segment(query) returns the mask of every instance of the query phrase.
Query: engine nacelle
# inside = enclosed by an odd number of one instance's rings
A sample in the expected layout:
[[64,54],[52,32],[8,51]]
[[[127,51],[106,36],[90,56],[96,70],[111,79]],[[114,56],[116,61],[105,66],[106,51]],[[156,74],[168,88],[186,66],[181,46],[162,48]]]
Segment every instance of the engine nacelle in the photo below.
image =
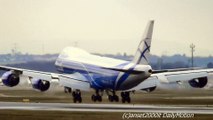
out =
[[195,79],[189,81],[190,86],[191,86],[195,88],[202,88],[206,86],[208,81],[208,78],[207,77],[204,77]]
[[50,82],[48,81],[43,80],[39,79],[32,79],[31,81],[32,83],[32,87],[35,89],[42,91],[42,92],[48,90],[50,86]]
[[5,72],[2,76],[2,82],[5,86],[12,87],[13,87],[19,84],[20,80],[20,79],[19,75],[12,72],[12,71],[9,71]]

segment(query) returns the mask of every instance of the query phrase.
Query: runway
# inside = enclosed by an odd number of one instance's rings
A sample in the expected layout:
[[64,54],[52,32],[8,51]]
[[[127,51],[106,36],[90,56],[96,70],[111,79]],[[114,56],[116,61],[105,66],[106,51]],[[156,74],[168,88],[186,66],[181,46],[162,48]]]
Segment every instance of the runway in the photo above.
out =
[[13,102],[0,102],[0,110],[31,110],[50,111],[78,111],[105,112],[152,112],[171,113],[185,113],[204,114],[213,114],[213,106],[197,105],[196,106],[192,105],[146,105],[122,104],[80,104],[60,103],[31,103]]

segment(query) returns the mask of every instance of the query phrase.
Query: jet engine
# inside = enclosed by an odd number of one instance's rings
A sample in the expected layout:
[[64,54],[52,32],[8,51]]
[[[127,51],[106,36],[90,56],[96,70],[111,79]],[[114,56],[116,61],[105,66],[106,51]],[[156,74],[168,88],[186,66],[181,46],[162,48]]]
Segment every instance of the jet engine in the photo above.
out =
[[190,86],[194,87],[195,88],[202,88],[206,86],[208,81],[208,78],[207,77],[203,77],[201,78],[197,78],[189,81]]
[[12,87],[13,87],[19,84],[20,79],[19,75],[11,71],[8,71],[4,73],[1,78],[2,78],[2,82],[5,86]]
[[50,82],[48,81],[43,80],[39,79],[32,79],[31,82],[32,82],[32,86],[33,88],[41,91],[42,92],[43,92],[49,89],[50,85]]

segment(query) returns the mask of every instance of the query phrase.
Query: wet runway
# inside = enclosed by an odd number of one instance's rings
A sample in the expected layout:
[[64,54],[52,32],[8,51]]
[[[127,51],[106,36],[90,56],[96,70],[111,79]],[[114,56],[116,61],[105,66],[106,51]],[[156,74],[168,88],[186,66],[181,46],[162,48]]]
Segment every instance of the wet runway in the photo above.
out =
[[82,104],[62,103],[31,103],[13,102],[0,102],[0,110],[33,110],[52,111],[82,111],[101,112],[154,112],[177,113],[185,113],[204,114],[213,114],[213,106],[199,105],[193,106],[195,105],[144,105],[124,104]]

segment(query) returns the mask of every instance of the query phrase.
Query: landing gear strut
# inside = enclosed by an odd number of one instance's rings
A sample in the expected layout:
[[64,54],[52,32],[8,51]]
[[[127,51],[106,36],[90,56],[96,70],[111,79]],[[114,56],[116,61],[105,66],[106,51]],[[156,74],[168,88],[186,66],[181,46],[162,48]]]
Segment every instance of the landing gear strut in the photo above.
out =
[[91,98],[93,102],[100,101],[98,102],[102,102],[102,97],[103,93],[100,95],[99,91],[100,92],[102,92],[104,91],[96,90],[95,94],[92,95]]
[[73,100],[74,103],[78,102],[81,103],[82,102],[81,91],[79,90],[74,91],[72,92]]
[[130,93],[131,92],[121,92],[122,103],[128,102],[129,104],[131,102]]
[[119,98],[116,94],[114,90],[112,93],[112,95],[108,95],[108,100],[111,102],[116,101],[114,102],[119,102]]

